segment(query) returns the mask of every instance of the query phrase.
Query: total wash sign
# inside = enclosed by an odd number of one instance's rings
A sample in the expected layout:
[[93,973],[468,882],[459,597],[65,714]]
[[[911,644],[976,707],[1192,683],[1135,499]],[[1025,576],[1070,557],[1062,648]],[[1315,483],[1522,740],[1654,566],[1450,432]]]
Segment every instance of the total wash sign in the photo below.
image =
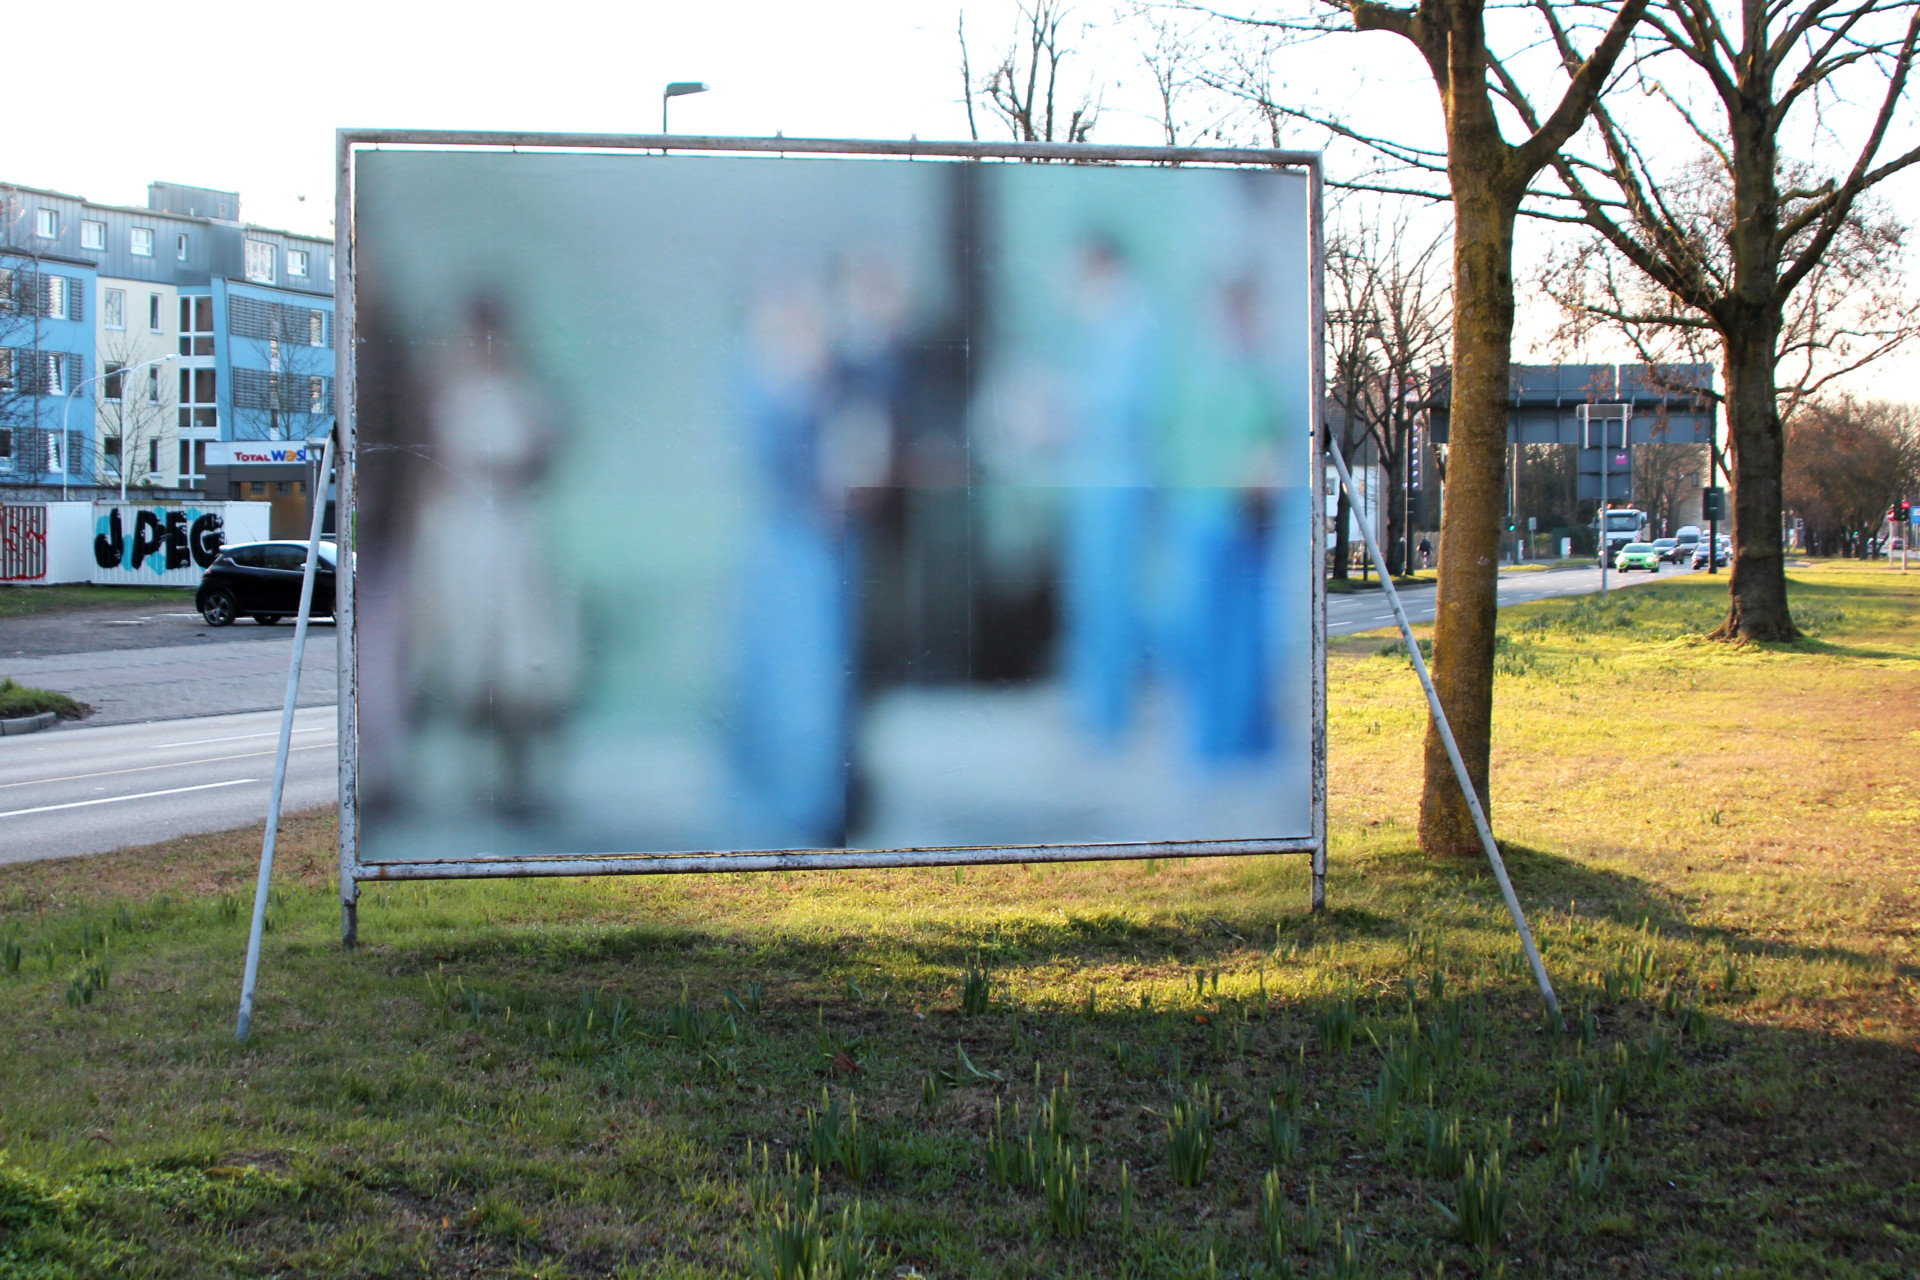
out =
[[[147,568],[156,574],[195,566],[205,569],[218,556],[223,540],[223,518],[219,512],[194,508],[113,508],[96,520],[95,559],[101,570]],[[132,514],[130,530],[123,509]]]

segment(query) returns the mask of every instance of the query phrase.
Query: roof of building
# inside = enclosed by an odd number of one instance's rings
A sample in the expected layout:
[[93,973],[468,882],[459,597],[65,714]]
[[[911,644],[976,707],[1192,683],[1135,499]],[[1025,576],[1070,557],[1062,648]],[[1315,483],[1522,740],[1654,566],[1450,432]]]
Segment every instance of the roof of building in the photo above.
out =
[[157,210],[143,205],[121,205],[91,200],[85,196],[14,182],[0,181],[0,189],[66,200],[104,211],[138,215],[146,215],[219,226],[236,226],[249,231],[258,231],[330,245],[334,243],[333,237],[314,233],[293,231],[235,219],[221,219],[200,215]]

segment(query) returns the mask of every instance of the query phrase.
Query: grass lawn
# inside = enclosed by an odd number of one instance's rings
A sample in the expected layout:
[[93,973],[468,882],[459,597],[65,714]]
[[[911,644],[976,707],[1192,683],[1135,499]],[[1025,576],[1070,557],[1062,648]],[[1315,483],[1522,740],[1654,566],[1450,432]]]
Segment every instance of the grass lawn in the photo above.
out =
[[118,607],[139,608],[166,605],[191,607],[193,588],[145,586],[121,586],[86,584],[68,584],[42,587],[13,586],[0,588],[0,619],[71,610]]
[[1915,948],[1920,819],[1920,574],[1838,564],[1793,573],[1805,643],[1740,649],[1696,639],[1723,615],[1724,579],[1694,578],[1504,611],[1493,815],[1575,1031],[1545,1030],[1494,886],[1478,867],[1427,860],[1413,845],[1422,703],[1407,664],[1375,635],[1340,642],[1331,656],[1332,909],[1309,917],[1305,860],[1293,857],[1064,867],[367,886],[358,953],[339,951],[328,814],[288,823],[251,1043],[231,1038],[258,831],[0,871],[0,1270],[6,1276],[1354,1276],[1913,1277],[1920,1265],[1920,957]]

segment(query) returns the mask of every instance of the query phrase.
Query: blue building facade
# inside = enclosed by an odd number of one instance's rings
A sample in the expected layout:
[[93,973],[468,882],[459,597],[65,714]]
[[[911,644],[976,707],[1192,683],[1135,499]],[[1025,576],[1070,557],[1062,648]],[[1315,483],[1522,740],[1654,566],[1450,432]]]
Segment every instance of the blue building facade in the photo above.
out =
[[97,274],[89,263],[27,248],[19,253],[0,247],[0,485],[68,486],[93,483],[91,439],[95,347],[91,308],[97,295]]
[[[166,183],[149,184],[147,209],[105,205],[67,194],[0,183],[0,269],[13,272],[0,315],[0,378],[10,368],[27,371],[0,392],[0,445],[13,458],[0,457],[0,489],[45,489],[61,483],[113,487],[130,478],[146,488],[199,491],[218,498],[274,498],[303,493],[302,472],[238,472],[229,464],[233,441],[302,440],[330,430],[333,411],[333,242],[244,223],[238,193]],[[138,393],[143,413],[112,412]],[[149,439],[110,438],[137,430]]]

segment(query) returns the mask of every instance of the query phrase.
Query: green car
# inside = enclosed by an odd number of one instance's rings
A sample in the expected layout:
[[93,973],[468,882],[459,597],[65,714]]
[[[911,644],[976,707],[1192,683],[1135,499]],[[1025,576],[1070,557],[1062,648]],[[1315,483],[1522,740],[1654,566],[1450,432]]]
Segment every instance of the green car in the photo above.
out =
[[1616,555],[1615,570],[1622,573],[1635,569],[1643,569],[1657,573],[1660,568],[1659,550],[1651,543],[1634,542],[1624,545]]

